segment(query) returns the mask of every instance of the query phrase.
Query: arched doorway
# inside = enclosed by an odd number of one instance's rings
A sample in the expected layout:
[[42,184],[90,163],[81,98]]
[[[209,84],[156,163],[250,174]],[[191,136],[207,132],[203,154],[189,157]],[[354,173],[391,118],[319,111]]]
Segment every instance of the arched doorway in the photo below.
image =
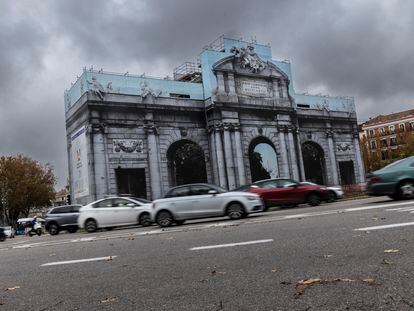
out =
[[200,146],[193,142],[188,140],[180,140],[171,145],[167,152],[169,177],[170,185],[175,186],[192,183],[203,182],[207,182],[206,166],[205,163],[204,153]]
[[308,142],[302,143],[302,153],[304,165],[305,173],[305,177],[306,181],[308,181],[323,185],[326,184],[325,163],[325,159],[324,152],[321,146],[314,142]]
[[265,179],[271,178],[275,178],[279,177],[279,171],[277,157],[276,153],[275,148],[271,141],[266,138],[262,137],[258,137],[251,142],[249,149],[250,171],[251,169],[252,182]]

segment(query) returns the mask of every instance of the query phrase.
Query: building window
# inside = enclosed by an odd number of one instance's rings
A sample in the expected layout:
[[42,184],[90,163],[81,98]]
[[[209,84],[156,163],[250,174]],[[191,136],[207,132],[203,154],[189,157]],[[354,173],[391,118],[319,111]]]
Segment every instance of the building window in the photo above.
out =
[[395,137],[391,137],[390,140],[390,146],[397,146],[397,138]]
[[387,147],[388,146],[387,141],[386,139],[381,139],[381,147]]
[[376,149],[377,146],[376,141],[371,141],[371,149]]
[[399,127],[400,131],[405,131],[405,124],[399,124]]
[[414,130],[414,122],[410,122],[410,126],[411,130]]
[[392,125],[390,126],[389,127],[389,132],[394,133],[395,129],[395,127],[396,126]]
[[385,129],[386,128],[382,127],[380,129],[381,134],[385,134]]
[[369,129],[369,134],[371,137],[374,136],[374,131],[372,128],[370,131]]
[[381,154],[381,158],[382,160],[386,160],[388,157],[388,151],[386,150],[384,151],[382,151]]

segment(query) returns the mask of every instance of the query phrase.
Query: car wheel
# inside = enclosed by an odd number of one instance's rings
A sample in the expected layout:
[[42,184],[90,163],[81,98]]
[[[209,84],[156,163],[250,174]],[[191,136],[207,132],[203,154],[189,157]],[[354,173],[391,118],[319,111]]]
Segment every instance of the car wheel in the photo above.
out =
[[59,228],[57,224],[52,223],[52,224],[49,225],[48,231],[50,235],[55,235],[59,234]]
[[149,214],[148,213],[144,213],[140,215],[139,220],[139,224],[145,227],[146,226],[150,226],[151,224],[151,218]]
[[185,220],[175,220],[176,225],[180,225],[179,226],[184,224],[185,222]]
[[91,219],[90,219],[85,222],[85,229],[88,233],[92,233],[96,231],[97,229],[97,224],[95,220]]
[[244,217],[245,213],[245,211],[242,205],[239,203],[233,202],[235,203],[231,203],[227,208],[227,216],[231,219],[239,219]]
[[335,201],[337,198],[336,194],[334,193],[336,192],[330,191],[329,190],[327,202],[331,203]]
[[172,225],[173,221],[173,217],[171,213],[167,211],[162,211],[158,213],[156,219],[157,224],[162,227],[167,227]]
[[36,233],[39,237],[40,235],[41,237],[42,231],[41,229],[37,229],[36,232]]
[[66,230],[70,233],[76,233],[78,229],[77,227],[70,227]]
[[308,196],[307,203],[311,206],[316,206],[320,205],[320,198],[318,194],[313,193]]
[[405,181],[407,182],[403,182],[399,187],[399,194],[402,199],[410,199],[414,198],[414,183],[410,181]]
[[1,235],[0,238],[0,242],[4,242],[6,240],[6,236]]

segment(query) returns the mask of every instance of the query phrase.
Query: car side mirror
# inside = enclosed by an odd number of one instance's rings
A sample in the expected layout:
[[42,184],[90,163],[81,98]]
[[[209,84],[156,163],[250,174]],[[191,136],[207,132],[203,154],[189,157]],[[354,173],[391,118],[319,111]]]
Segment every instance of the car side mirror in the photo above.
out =
[[208,193],[209,194],[215,195],[219,193],[218,192],[217,190],[209,190]]

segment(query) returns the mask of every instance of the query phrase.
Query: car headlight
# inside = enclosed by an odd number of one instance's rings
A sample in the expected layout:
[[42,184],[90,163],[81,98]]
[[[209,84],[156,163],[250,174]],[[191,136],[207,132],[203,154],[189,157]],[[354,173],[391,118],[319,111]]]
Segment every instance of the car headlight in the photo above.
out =
[[247,196],[247,199],[252,201],[255,200],[256,200],[260,197],[254,196]]

